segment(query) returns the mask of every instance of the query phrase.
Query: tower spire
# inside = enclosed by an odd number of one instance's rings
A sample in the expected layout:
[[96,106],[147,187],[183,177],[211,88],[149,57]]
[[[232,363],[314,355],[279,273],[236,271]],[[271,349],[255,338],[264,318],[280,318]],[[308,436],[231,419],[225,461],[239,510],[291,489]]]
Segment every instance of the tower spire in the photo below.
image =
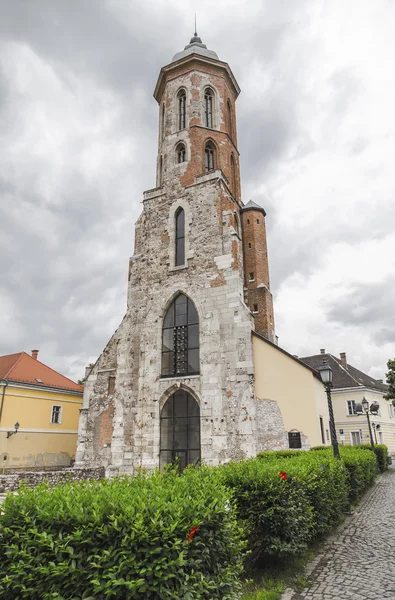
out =
[[195,13],[195,29],[194,36],[196,37],[198,36],[197,31],[196,16],[196,11]]

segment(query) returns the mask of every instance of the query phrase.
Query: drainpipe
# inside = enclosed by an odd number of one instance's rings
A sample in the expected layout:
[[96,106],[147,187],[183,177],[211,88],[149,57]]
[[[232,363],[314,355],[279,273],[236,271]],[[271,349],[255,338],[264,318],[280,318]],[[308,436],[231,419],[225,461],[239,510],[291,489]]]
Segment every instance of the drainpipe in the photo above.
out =
[[3,385],[2,398],[1,397],[0,412],[0,423],[1,421],[3,408],[5,393],[6,388],[8,385],[8,381],[5,379],[4,379],[0,381],[0,385]]

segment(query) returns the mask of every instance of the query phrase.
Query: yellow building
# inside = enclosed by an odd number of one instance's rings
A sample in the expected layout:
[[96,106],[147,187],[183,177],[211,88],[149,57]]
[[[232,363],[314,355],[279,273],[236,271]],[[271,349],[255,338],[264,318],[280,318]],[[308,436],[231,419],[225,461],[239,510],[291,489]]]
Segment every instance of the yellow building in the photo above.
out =
[[[258,413],[260,403],[262,407],[262,415],[270,415],[266,437],[269,441],[266,449],[287,448],[308,448],[318,445],[330,445],[329,414],[325,390],[317,372],[283,349],[260,335],[253,332],[253,349],[255,380],[255,391],[258,401]],[[270,431],[277,432],[281,427],[286,431],[284,439],[279,439],[278,432],[270,441]]]
[[322,363],[324,359],[332,369],[333,377],[332,399],[338,442],[345,445],[370,444],[370,437],[366,415],[356,415],[355,406],[365,397],[371,406],[373,401],[377,401],[380,407],[377,415],[370,415],[374,443],[382,443],[387,445],[390,454],[395,454],[395,412],[392,403],[384,399],[388,386],[380,380],[376,380],[348,363],[346,353],[342,352],[339,359],[323,350],[318,354],[301,359],[316,370]]
[[24,352],[0,357],[0,468],[25,468],[49,466],[68,466],[75,457],[79,415],[82,402],[83,387],[37,360],[38,351],[32,351],[32,356]]

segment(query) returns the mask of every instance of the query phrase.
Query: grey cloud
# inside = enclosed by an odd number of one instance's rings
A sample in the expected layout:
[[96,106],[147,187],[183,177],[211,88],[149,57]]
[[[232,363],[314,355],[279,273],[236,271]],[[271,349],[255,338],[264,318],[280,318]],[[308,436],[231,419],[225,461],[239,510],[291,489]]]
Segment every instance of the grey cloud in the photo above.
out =
[[395,314],[394,310],[395,302],[395,276],[392,275],[381,282],[367,285],[361,284],[353,287],[352,291],[338,298],[335,305],[327,306],[327,316],[330,321],[343,325],[351,325],[360,326],[368,330],[374,342],[379,345],[386,343],[390,343],[395,344]]

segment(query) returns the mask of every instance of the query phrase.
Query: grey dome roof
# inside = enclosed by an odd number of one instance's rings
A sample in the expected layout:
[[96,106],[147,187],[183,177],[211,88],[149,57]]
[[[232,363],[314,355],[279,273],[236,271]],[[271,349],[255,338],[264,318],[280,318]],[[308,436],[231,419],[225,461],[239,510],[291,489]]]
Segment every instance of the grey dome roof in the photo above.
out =
[[184,50],[175,54],[173,57],[172,62],[175,62],[189,55],[196,54],[217,60],[219,60],[218,55],[214,51],[207,49],[207,45],[203,44],[201,39],[195,31],[194,35],[191,39],[189,44],[185,46]]

